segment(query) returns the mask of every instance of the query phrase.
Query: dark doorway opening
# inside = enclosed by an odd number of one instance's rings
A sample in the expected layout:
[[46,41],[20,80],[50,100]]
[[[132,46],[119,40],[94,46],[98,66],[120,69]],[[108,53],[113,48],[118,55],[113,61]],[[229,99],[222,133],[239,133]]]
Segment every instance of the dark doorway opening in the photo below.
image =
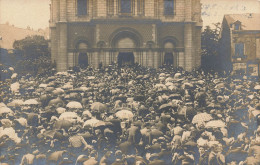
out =
[[88,58],[87,53],[80,53],[78,59],[78,65],[82,68],[86,68],[88,65]]
[[134,64],[134,54],[131,52],[120,52],[118,56],[118,66],[129,66]]
[[165,53],[164,60],[164,64],[169,66],[174,64],[174,62],[173,53]]

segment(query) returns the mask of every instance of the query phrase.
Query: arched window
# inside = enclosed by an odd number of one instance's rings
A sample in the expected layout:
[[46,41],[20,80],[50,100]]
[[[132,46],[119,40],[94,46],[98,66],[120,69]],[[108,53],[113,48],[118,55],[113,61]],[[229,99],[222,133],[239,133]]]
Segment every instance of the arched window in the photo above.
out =
[[132,0],[119,0],[120,4],[119,5],[120,9],[120,13],[123,14],[131,14],[132,10]]
[[113,15],[114,13],[114,0],[107,0],[107,11],[108,15]]
[[174,15],[174,0],[164,0],[164,15]]
[[87,10],[88,0],[77,0],[77,14],[78,16],[82,16],[87,15],[88,11]]
[[137,0],[137,14],[139,15],[143,15],[144,13],[144,0]]

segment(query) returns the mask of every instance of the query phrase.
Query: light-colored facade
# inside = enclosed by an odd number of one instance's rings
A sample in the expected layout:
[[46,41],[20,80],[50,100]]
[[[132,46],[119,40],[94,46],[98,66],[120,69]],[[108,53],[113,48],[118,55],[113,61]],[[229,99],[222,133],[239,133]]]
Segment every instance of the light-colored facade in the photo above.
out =
[[171,65],[175,67],[182,67],[188,71],[200,67],[201,61],[200,50],[201,52],[201,30],[202,26],[201,13],[201,5],[200,0],[51,0],[51,7],[50,30],[52,62],[56,62],[58,71],[63,71],[76,65],[88,64],[94,67],[105,66],[115,63],[121,64],[136,63],[146,67],[158,68],[164,64]]
[[242,72],[249,75],[254,76],[259,76],[260,54],[260,13],[248,13],[246,14],[233,14],[225,15],[222,24],[221,36],[220,40],[223,69],[227,70],[231,70],[237,72]]

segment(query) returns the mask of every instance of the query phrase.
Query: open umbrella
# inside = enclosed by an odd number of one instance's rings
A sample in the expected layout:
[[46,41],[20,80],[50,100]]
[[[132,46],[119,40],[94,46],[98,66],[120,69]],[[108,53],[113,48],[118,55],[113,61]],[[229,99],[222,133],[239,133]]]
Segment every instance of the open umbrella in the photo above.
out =
[[72,89],[73,87],[73,85],[69,83],[65,84],[63,84],[65,85],[60,88],[64,89]]
[[12,107],[17,107],[23,105],[23,100],[13,100],[13,101],[7,104],[7,106]]
[[92,115],[90,111],[89,110],[85,110],[82,114],[82,116],[85,116],[92,117]]
[[190,89],[194,87],[193,84],[187,82],[183,84],[182,87],[184,89]]
[[59,120],[57,121],[56,121],[53,127],[53,128],[58,129],[63,129],[67,130],[74,125],[73,122],[72,122],[68,120]]
[[6,107],[0,107],[0,115],[5,114],[13,114],[14,113],[10,108]]
[[61,120],[68,120],[73,122],[77,121],[81,121],[81,118],[76,114],[78,113],[72,112],[65,112],[61,114],[59,118]]
[[162,104],[159,108],[160,111],[165,111],[171,109],[169,108],[173,108],[174,107],[170,104]]
[[80,109],[84,107],[82,106],[81,103],[74,101],[70,102],[66,105],[67,108],[71,108]]
[[13,79],[17,78],[18,74],[17,73],[13,73],[11,77],[11,79]]
[[174,84],[172,82],[168,82],[164,84],[168,87],[170,86],[174,86]]
[[144,75],[143,79],[147,79],[151,76],[149,74],[145,74],[147,75]]
[[3,103],[0,103],[0,109],[1,107],[5,107],[7,106]]
[[91,118],[93,119],[90,119],[84,122],[83,127],[89,126],[94,127],[95,124],[101,121],[95,118]]
[[55,95],[59,95],[64,93],[64,90],[60,88],[57,88],[51,92]]
[[165,73],[161,73],[160,72],[159,77],[165,77],[167,75]]
[[206,123],[206,128],[211,128],[209,127],[214,128],[221,128],[226,127],[226,125],[223,121],[219,120],[213,120]]
[[16,82],[12,84],[11,85],[10,87],[12,92],[19,92],[20,86],[21,85],[17,82]]
[[260,85],[257,85],[253,88],[256,90],[260,90]]
[[62,113],[66,112],[66,109],[61,107],[58,107],[56,110],[56,111],[58,114],[62,114]]
[[15,123],[20,123],[18,124],[24,127],[27,127],[28,123],[27,125],[27,120],[24,118],[19,118],[14,120]]
[[171,77],[169,77],[165,79],[165,82],[171,82],[175,80]]
[[158,138],[162,136],[164,136],[163,132],[160,131],[160,130],[153,128],[155,129],[151,129],[150,135],[154,138]]
[[100,121],[96,123],[92,126],[95,128],[103,128],[107,126],[107,125],[111,125],[111,123],[109,122]]
[[88,76],[88,80],[94,80],[95,78],[95,76]]
[[53,87],[49,87],[49,86],[45,88],[45,92],[52,92],[56,89]]
[[136,80],[139,80],[143,78],[143,75],[138,75],[136,78]]
[[99,102],[95,102],[91,105],[91,109],[92,111],[103,112],[107,110],[107,106],[104,104]]
[[116,117],[120,118],[121,119],[129,119],[129,120],[133,119],[134,115],[131,111],[127,110],[121,110],[115,113]]
[[37,100],[35,99],[28,99],[30,100],[26,100],[23,104],[24,105],[38,105],[39,104]]
[[179,79],[180,78],[182,74],[181,73],[177,73],[174,75],[174,79]]
[[192,120],[193,125],[194,124],[202,122],[206,122],[212,120],[213,119],[211,115],[207,113],[200,113],[196,115],[195,115]]
[[166,88],[166,85],[162,84],[157,84],[153,87],[157,89],[162,88]]
[[49,101],[48,106],[54,105],[56,107],[61,107],[65,104],[64,103],[61,98],[55,98],[57,99],[53,99]]
[[49,85],[45,84],[40,84],[39,87],[41,88],[45,88]]

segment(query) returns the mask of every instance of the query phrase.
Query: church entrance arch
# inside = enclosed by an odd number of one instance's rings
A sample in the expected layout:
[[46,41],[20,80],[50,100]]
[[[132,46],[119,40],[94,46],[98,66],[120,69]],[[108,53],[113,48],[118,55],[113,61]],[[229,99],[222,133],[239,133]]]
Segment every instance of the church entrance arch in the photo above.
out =
[[173,52],[175,47],[174,43],[170,41],[168,41],[164,43],[165,54],[164,55],[164,65],[170,66],[174,66],[174,56]]
[[117,58],[118,66],[122,67],[123,66],[129,66],[133,65],[135,61],[134,52],[136,47],[136,43],[135,42],[132,38],[131,36],[123,36],[117,40],[116,46],[118,49],[118,54]]
[[138,59],[138,55],[137,48],[140,47],[141,39],[141,38],[138,32],[133,29],[126,28],[122,28],[117,30],[110,36],[111,47],[112,46],[116,51],[116,57],[118,65],[119,66],[126,66],[133,65]]

